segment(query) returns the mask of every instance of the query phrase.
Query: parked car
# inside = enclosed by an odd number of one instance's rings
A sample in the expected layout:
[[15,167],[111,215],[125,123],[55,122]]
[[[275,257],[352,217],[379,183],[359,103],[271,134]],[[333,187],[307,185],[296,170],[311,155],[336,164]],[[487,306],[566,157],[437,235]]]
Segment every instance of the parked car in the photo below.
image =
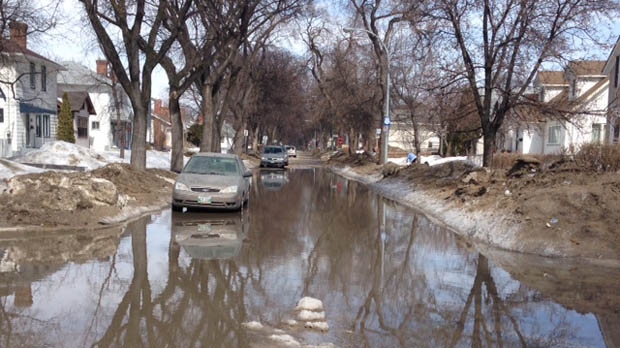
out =
[[183,207],[190,208],[202,208],[240,210],[248,200],[249,196],[252,173],[248,171],[239,156],[232,154],[210,153],[197,153],[191,157],[177,178],[173,190],[172,209],[179,212]]
[[243,241],[248,236],[249,223],[248,219],[249,215],[243,212],[235,213],[210,213],[195,213],[191,214],[173,213],[171,220],[171,228],[174,242],[178,243],[192,258],[201,259],[228,259],[238,255],[242,247]]
[[296,154],[296,148],[295,146],[287,145],[286,147],[287,153],[289,157],[297,157]]
[[288,154],[284,146],[274,145],[269,145],[264,147],[261,157],[260,167],[278,167],[283,168],[288,165]]

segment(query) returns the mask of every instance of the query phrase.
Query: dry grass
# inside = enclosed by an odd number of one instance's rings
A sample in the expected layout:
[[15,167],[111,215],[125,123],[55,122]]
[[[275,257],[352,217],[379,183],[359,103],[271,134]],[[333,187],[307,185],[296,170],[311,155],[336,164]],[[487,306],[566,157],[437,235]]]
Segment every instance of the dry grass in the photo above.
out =
[[620,170],[620,146],[616,145],[584,144],[574,156],[574,159],[578,166],[587,170],[599,172],[616,172]]
[[525,156],[538,159],[542,165],[543,168],[547,168],[553,164],[561,161],[566,163],[570,162],[574,164],[575,168],[588,172],[616,172],[620,171],[620,145],[583,144],[578,151],[566,151],[565,153],[556,155],[526,155],[510,153],[499,153],[494,155],[493,162],[493,169],[509,169],[513,167],[518,158]]

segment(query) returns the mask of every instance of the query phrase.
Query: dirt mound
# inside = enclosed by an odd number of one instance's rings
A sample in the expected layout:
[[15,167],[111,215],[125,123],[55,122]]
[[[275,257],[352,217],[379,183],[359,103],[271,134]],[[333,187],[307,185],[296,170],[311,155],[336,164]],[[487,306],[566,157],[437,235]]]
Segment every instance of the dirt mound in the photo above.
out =
[[620,234],[616,231],[620,218],[620,176],[615,173],[600,173],[581,168],[571,159],[562,159],[545,164],[534,158],[523,157],[519,159],[507,170],[490,170],[478,168],[467,162],[451,162],[431,167],[415,164],[397,171],[394,177],[410,182],[417,189],[424,190],[440,199],[455,202],[468,211],[488,211],[501,212],[512,216],[515,222],[522,226],[520,237],[524,250],[545,255],[545,246],[553,246],[554,254],[597,258],[620,259]]
[[344,152],[339,152],[329,158],[328,163],[334,164],[332,163],[344,164],[352,166],[362,166],[378,162],[377,161],[377,158],[366,152],[357,153],[350,155]]
[[0,210],[0,227],[25,226],[35,226],[56,227],[63,226],[80,227],[97,226],[101,218],[116,215],[123,209],[139,206],[152,205],[170,198],[175,173],[158,169],[149,169],[145,171],[138,171],[125,164],[111,164],[90,172],[71,173],[50,171],[38,174],[31,174],[13,177],[7,183],[7,188],[0,195],[0,203],[4,209]]

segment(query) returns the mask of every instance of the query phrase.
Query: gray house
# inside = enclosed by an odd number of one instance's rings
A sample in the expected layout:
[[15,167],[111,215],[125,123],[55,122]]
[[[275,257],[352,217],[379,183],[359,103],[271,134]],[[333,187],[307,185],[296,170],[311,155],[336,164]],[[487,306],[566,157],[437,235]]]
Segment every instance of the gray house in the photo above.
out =
[[27,36],[28,24],[13,21],[10,25],[10,37],[6,39],[0,39],[0,157],[8,157],[25,152],[30,148],[38,148],[47,142],[51,142],[56,139],[57,119],[57,87],[56,74],[64,67],[30,50],[27,46]]

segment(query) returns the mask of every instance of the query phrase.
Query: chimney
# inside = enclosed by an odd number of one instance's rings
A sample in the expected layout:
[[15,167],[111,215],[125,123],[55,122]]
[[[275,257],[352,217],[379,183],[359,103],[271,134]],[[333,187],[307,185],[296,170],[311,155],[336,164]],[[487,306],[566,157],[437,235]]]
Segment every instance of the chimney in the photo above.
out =
[[108,62],[107,60],[103,60],[99,59],[101,60],[96,60],[96,70],[97,74],[101,76],[108,77]]
[[156,99],[155,102],[154,109],[153,113],[156,115],[161,116],[163,115],[162,104],[162,100],[160,99]]
[[9,24],[10,32],[10,40],[14,42],[23,49],[27,49],[27,36],[28,24],[21,22],[12,22]]

